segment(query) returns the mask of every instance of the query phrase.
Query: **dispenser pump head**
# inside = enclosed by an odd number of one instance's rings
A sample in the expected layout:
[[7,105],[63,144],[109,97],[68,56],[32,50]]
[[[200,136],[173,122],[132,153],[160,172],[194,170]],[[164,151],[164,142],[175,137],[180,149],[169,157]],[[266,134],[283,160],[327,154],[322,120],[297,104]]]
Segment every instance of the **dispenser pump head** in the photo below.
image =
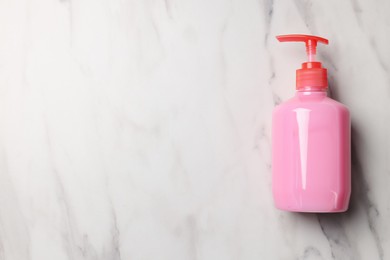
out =
[[322,67],[321,63],[316,61],[316,52],[317,42],[320,42],[324,44],[328,44],[328,40],[324,38],[316,36],[311,35],[293,34],[288,35],[280,35],[275,37],[281,42],[304,42],[306,46],[306,50],[308,61],[303,63],[301,69],[296,70],[296,86],[297,90],[327,90],[327,70]]

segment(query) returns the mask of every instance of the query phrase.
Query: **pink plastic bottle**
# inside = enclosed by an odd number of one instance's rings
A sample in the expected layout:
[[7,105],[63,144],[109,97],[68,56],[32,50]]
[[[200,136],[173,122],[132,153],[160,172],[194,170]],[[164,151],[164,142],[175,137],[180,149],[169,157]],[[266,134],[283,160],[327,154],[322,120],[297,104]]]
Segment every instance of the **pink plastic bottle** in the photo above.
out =
[[294,97],[276,107],[273,112],[273,129],[272,133],[273,151],[273,194],[276,207],[282,210],[301,212],[342,212],[347,210],[351,191],[350,156],[350,117],[348,109],[343,105],[328,97],[327,96],[327,71],[315,58],[317,42],[328,44],[328,40],[319,37],[307,35],[285,35],[276,37],[280,42],[295,41],[305,42],[308,59],[296,73],[296,87],[297,91]]

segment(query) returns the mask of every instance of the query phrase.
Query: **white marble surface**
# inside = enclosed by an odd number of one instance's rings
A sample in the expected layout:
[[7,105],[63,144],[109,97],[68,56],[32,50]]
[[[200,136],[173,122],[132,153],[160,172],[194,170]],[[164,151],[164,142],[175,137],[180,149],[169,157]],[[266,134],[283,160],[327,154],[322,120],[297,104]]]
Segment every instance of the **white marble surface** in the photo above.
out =
[[[4,0],[0,2],[0,260],[60,260],[64,259],[151,260],[349,259],[358,260],[390,259],[390,0],[367,1],[359,0],[344,1],[164,0]],[[288,33],[306,33],[328,37],[331,45],[319,48],[321,59],[329,70],[332,96],[350,107],[353,123],[353,191],[350,211],[344,214],[327,215],[285,213],[274,209],[271,193],[270,133],[271,112],[275,104],[293,95],[295,70],[304,58],[303,46],[299,44],[279,44],[273,36]]]

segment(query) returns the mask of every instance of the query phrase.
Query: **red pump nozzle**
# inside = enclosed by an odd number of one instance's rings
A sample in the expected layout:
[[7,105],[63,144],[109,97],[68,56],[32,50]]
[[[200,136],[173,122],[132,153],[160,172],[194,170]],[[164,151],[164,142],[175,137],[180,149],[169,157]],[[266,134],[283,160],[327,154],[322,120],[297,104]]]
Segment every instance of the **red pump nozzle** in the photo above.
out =
[[320,62],[316,62],[316,53],[317,41],[328,45],[328,40],[324,38],[316,36],[309,35],[295,34],[289,35],[281,35],[275,37],[281,42],[305,42],[306,48],[306,52],[308,57],[308,61],[302,64],[302,68],[297,70],[296,75],[296,88],[299,90],[304,90],[327,89],[327,69],[323,68]]

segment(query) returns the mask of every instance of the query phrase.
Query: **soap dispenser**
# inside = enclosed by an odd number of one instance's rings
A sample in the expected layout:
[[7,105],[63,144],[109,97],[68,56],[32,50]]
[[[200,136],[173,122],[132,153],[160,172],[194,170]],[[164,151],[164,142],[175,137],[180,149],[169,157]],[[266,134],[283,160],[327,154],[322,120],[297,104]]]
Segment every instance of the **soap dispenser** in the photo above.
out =
[[302,42],[306,44],[307,62],[303,63],[301,68],[296,71],[296,89],[295,96],[275,107],[273,112],[272,133],[272,187],[275,206],[281,210],[297,212],[345,212],[348,208],[351,190],[350,133],[350,115],[347,107],[327,96],[328,85],[327,76],[327,71],[316,59],[316,53],[317,43],[328,44],[328,40],[317,36],[294,34],[275,37],[281,42]]

